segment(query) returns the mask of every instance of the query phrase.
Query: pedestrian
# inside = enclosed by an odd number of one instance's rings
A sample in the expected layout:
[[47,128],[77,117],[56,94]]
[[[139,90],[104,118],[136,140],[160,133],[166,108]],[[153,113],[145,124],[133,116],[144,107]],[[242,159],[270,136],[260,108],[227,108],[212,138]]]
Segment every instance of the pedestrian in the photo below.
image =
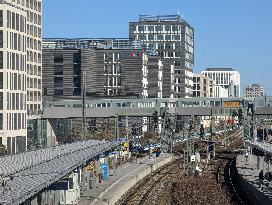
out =
[[197,163],[195,170],[195,174],[196,176],[201,175],[202,170]]
[[259,174],[260,188],[262,188],[262,186],[264,178],[263,170],[261,170]]
[[100,171],[98,175],[100,185],[103,181],[103,172],[101,168]]
[[249,155],[247,150],[245,154],[246,162],[248,161],[248,155]]

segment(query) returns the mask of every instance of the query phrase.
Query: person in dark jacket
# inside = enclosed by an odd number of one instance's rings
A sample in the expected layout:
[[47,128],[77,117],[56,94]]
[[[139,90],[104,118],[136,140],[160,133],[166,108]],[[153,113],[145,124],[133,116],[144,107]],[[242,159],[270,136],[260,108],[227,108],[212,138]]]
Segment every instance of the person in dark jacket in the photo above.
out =
[[262,187],[263,182],[264,178],[263,170],[261,170],[259,174],[260,187]]

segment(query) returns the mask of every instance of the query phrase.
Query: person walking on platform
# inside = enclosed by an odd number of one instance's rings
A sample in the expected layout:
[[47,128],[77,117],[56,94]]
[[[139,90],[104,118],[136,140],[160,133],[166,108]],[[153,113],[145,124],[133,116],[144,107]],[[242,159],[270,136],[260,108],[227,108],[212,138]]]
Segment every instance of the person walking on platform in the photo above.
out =
[[248,155],[249,155],[247,150],[245,153],[246,163],[248,160]]
[[259,174],[259,176],[260,188],[262,188],[262,186],[264,178],[263,170],[261,170]]

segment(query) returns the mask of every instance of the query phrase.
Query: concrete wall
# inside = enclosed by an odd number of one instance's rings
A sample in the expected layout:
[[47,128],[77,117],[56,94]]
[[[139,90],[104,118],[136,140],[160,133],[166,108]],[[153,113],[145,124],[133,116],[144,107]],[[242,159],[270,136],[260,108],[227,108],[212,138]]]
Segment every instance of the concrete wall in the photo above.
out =
[[265,195],[261,192],[256,189],[256,187],[247,181],[240,175],[237,172],[236,181],[236,182],[240,184],[242,189],[242,190],[248,198],[252,205],[271,205],[272,203],[270,199]]
[[238,192],[245,202],[246,203],[254,205],[268,205],[272,204],[270,193],[269,193],[265,191],[267,195],[266,196],[262,190],[261,190],[259,186],[258,173],[263,169],[265,174],[266,170],[265,167],[261,165],[259,170],[257,167],[257,157],[253,155],[249,155],[248,162],[245,162],[245,158],[244,155],[239,155],[236,159],[236,170],[233,181]]
[[153,164],[145,164],[140,167],[133,172],[130,173],[121,178],[113,184],[107,189],[105,193],[101,194],[91,205],[113,205],[131,188],[137,183],[149,174],[154,171],[173,160],[173,156],[167,155],[162,157],[159,161],[157,161]]

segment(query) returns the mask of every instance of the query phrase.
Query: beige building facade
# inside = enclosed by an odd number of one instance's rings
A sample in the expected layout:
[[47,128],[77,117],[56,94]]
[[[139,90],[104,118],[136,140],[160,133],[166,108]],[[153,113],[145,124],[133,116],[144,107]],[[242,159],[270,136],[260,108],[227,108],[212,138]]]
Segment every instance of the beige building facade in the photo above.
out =
[[215,84],[213,80],[210,78],[200,74],[194,74],[193,79],[193,97],[214,97]]
[[0,107],[0,143],[6,146],[7,154],[13,154],[25,151],[27,146],[27,124],[28,120],[39,118],[39,113],[42,108],[41,87],[42,79],[41,75],[42,63],[42,7],[42,0],[0,0],[0,86],[0,96],[1,100]]
[[259,84],[251,84],[253,85],[249,85],[244,88],[244,95],[245,99],[253,101],[256,97],[260,97],[265,96],[265,94],[263,86]]

